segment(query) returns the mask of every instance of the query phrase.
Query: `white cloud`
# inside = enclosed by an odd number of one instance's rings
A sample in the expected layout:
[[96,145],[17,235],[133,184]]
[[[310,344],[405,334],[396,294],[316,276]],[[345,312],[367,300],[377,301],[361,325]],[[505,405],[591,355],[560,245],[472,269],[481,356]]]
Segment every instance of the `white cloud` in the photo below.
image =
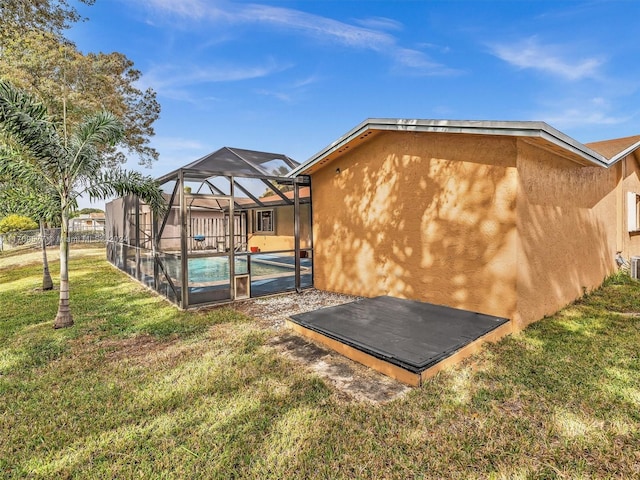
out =
[[394,30],[398,31],[403,30],[403,24],[395,20],[383,17],[371,17],[369,18],[355,20],[355,23],[367,28],[385,30]]
[[452,49],[448,46],[438,45],[432,43],[424,42],[419,44],[420,47],[423,48],[437,51],[441,53],[449,53]]
[[211,2],[206,2],[199,0],[134,0],[129,3],[141,5],[154,12],[161,12],[165,14],[175,15],[195,20],[217,16],[223,17],[226,16],[224,10],[219,9]]
[[273,73],[284,70],[288,67],[278,65],[274,62],[270,62],[264,65],[239,67],[231,65],[220,65],[203,67],[195,65],[187,66],[163,66],[152,69],[146,74],[148,78],[153,80],[152,83],[158,89],[199,84],[237,81],[258,78],[267,76]]
[[399,66],[408,68],[420,73],[431,75],[451,75],[460,73],[459,70],[452,69],[438,63],[432,62],[427,55],[419,51],[410,49],[397,48],[394,53],[394,59]]
[[191,150],[200,151],[207,147],[197,140],[178,137],[173,137],[159,136],[153,138],[153,146],[164,151],[176,151],[181,152],[185,150]]
[[274,90],[258,89],[254,91],[257,94],[269,97],[273,97],[283,102],[288,103],[293,103],[293,96],[289,93],[282,92]]
[[403,27],[399,22],[384,18],[373,18],[357,21],[361,26],[344,22],[294,9],[257,4],[238,4],[227,2],[206,2],[202,0],[145,0],[144,5],[155,13],[163,13],[193,20],[212,22],[223,22],[228,25],[233,24],[252,24],[276,28],[284,32],[293,32],[322,41],[336,43],[347,47],[374,51],[391,58],[396,64],[426,75],[451,74],[452,70],[429,59],[427,55],[419,50],[403,47],[398,43],[398,39],[384,30],[398,30]]
[[[250,66],[240,66],[225,64],[201,66],[192,64],[188,65],[176,65],[176,64],[157,66],[147,71],[139,83],[139,87],[144,88],[150,86],[161,95],[168,98],[195,103],[202,101],[203,99],[193,97],[189,87],[205,84],[240,81],[264,77],[287,69],[291,65],[279,64],[271,59],[262,65]],[[217,98],[208,98],[207,101],[215,101]]]
[[321,77],[317,75],[311,75],[298,80],[294,81],[278,89],[259,89],[255,90],[255,93],[265,96],[272,97],[289,104],[294,103],[308,90],[307,87],[320,81]]
[[546,122],[560,129],[574,128],[579,126],[598,125],[610,125],[621,124],[629,121],[630,117],[612,116],[607,112],[578,107],[574,107],[561,111],[548,114],[545,119]]
[[300,88],[317,83],[322,79],[319,75],[311,75],[294,82],[292,86],[294,88]]
[[555,105],[549,106],[549,110],[535,114],[532,118],[539,118],[559,129],[573,129],[578,127],[595,126],[602,126],[622,124],[630,120],[631,116],[614,115],[611,113],[614,109],[608,101],[600,96],[586,99],[573,99],[566,101],[561,105]]
[[294,30],[309,36],[340,43],[347,46],[380,50],[392,47],[395,43],[395,39],[389,34],[372,29],[360,27],[344,23],[339,21],[293,9],[254,4],[237,10],[235,18],[239,21],[246,23],[257,23],[280,27],[285,30]]
[[[152,138],[152,146],[160,152],[160,157],[158,162],[153,165],[153,176],[157,177],[165,174],[177,168],[206,154],[210,151],[211,147],[198,140],[191,138],[158,135]],[[131,164],[131,168],[136,168]]]
[[535,36],[519,42],[513,43],[494,44],[490,46],[493,54],[513,66],[523,69],[532,69],[537,70],[572,81],[597,77],[603,61],[595,56],[588,56],[581,58],[566,58],[569,56],[562,47],[554,45],[542,45]]

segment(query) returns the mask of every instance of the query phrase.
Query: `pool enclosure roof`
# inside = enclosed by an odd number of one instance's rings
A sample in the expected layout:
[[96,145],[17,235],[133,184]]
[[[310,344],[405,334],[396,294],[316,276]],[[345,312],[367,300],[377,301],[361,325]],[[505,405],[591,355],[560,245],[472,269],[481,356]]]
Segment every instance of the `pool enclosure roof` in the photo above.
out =
[[[122,234],[115,230],[109,253],[112,263],[184,308],[251,297],[251,289],[256,296],[312,287],[313,249],[309,214],[301,218],[302,204],[311,204],[309,176],[287,177],[286,173],[299,164],[286,155],[243,149],[224,147],[156,179],[169,206],[162,216],[155,214],[136,197],[128,196],[108,203],[112,223],[120,222]],[[190,276],[189,260],[196,258],[217,258],[225,267],[224,277],[199,281]],[[260,256],[271,255],[264,263],[274,266],[274,262],[286,267],[286,273],[263,275],[251,270],[251,261],[256,265],[262,261]],[[247,265],[236,270],[236,258]],[[306,235],[302,244],[300,235]]]
[[[294,205],[293,195],[282,192],[278,185],[309,185],[309,178],[305,176],[291,178],[287,174],[300,163],[283,154],[228,147],[223,147],[161,177],[156,180],[161,186],[176,181],[168,203],[173,205],[178,193],[178,183],[194,182],[199,183],[210,191],[211,195],[202,195],[199,187],[194,195],[189,194],[192,199],[197,196],[202,207],[206,207],[205,196],[209,196],[214,202],[216,197],[231,197],[237,210],[279,205]],[[220,184],[216,182],[216,178],[226,178],[233,186],[232,191],[220,189]],[[257,185],[262,185],[262,190],[266,186],[272,194],[265,198],[260,196],[255,189]],[[304,202],[308,201],[308,191],[302,190],[306,196],[299,199]]]
[[190,179],[205,179],[214,175],[222,175],[265,178],[283,176],[290,170],[298,166],[298,162],[283,154],[273,153],[227,147],[223,147],[218,150],[204,156],[157,179],[161,184],[176,178],[181,171],[187,174]]

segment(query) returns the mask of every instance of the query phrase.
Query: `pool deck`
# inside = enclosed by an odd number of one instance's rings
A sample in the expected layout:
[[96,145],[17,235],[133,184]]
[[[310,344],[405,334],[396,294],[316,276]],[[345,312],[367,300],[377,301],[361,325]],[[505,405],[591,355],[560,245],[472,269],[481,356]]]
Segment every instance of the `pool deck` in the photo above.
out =
[[294,331],[325,345],[346,356],[409,385],[418,386],[442,369],[459,362],[480,349],[482,343],[496,341],[512,332],[512,323],[507,319],[453,308],[386,296],[382,296],[321,309],[315,311],[291,316],[287,323]]

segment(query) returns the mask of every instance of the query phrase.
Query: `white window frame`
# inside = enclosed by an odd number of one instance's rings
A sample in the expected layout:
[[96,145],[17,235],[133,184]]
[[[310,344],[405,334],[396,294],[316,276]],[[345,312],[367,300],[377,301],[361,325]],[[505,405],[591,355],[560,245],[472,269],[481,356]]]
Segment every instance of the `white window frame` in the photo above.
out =
[[[260,209],[256,210],[255,217],[255,233],[260,234],[271,235],[275,234],[275,209]],[[270,214],[270,225],[265,229],[262,214]]]
[[640,194],[633,192],[627,192],[627,232],[636,232],[640,231]]

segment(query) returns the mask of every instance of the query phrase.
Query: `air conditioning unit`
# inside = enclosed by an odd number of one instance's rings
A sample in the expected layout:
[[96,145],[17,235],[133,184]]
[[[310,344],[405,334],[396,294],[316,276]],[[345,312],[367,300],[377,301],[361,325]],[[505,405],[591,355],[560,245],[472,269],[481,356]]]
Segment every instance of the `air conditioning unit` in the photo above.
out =
[[640,278],[640,256],[632,256],[631,259],[630,274],[633,279],[635,279],[639,280]]

